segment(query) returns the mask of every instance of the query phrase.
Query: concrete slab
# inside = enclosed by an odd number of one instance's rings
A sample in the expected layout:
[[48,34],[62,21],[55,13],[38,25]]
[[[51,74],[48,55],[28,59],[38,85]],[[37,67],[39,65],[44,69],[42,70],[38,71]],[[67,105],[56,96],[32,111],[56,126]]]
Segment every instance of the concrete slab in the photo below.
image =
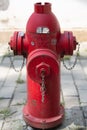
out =
[[0,110],[2,110],[8,107],[10,102],[10,99],[0,99]]
[[72,109],[74,106],[77,110],[80,109],[80,103],[78,97],[74,96],[65,96],[64,99],[65,104],[65,108],[71,109],[70,108]]
[[78,90],[79,92],[79,96],[81,104],[82,103],[87,103],[87,90]]
[[0,120],[0,130],[2,129],[3,124],[4,120]]
[[26,93],[22,92],[15,92],[14,97],[12,101],[11,105],[24,105],[26,101],[26,95],[27,97]]
[[15,121],[5,122],[3,129],[4,130],[22,130],[23,128],[23,123],[22,125],[21,120],[13,120]]
[[0,93],[0,98],[3,99],[11,99],[14,92],[15,86],[11,87],[13,86],[6,86],[5,88],[5,86],[1,88]]
[[[87,122],[87,90],[86,85],[87,87],[87,82],[86,75],[87,77],[86,56],[83,61],[81,56],[76,66],[73,70],[69,71],[64,68],[62,64],[61,67],[61,85],[63,102],[65,105],[65,119],[61,127],[57,127],[56,129],[53,130],[74,130],[77,128],[81,128],[85,130],[86,130]],[[10,111],[10,115],[5,118],[4,119],[4,124],[3,121],[3,115],[0,115],[1,123],[1,127],[3,123],[3,127],[2,130],[13,130],[21,128],[21,130],[24,123],[22,116],[22,110],[24,105],[26,101],[27,91],[26,83],[24,82],[21,84],[16,82],[20,76],[20,80],[22,80],[26,81],[26,67],[24,67],[22,72],[16,73],[10,66],[9,58],[7,56],[7,58],[5,57],[3,61],[0,65],[0,72],[1,70],[0,79],[0,99],[0,110],[1,110],[8,107],[9,105]],[[15,56],[16,59],[14,63],[16,65],[17,69],[19,69],[22,62],[21,58],[16,58]],[[33,128],[28,128],[31,129]]]
[[78,91],[79,89],[82,90],[87,90],[87,81],[84,79],[80,80],[76,80],[76,83],[75,81]]

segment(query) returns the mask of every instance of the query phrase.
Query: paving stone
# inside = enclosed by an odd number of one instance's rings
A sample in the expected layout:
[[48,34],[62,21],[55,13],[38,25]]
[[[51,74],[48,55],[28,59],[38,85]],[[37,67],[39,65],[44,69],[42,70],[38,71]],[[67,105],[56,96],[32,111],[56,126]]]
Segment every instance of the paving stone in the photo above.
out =
[[65,96],[78,96],[77,90],[76,89],[73,83],[69,80],[70,81],[66,82],[62,81],[61,84],[62,89],[64,97]]
[[26,93],[27,94],[26,90],[27,92],[27,84],[25,83],[21,83],[23,84],[18,84],[16,88],[16,91],[19,92]]
[[[13,80],[17,79],[19,74],[20,73],[14,72],[16,71],[12,68],[10,68],[9,75],[9,77],[13,79]],[[13,76],[15,77],[12,77]],[[14,79],[14,78],[15,78],[16,79]]]
[[15,86],[11,87],[12,86],[6,86],[5,88],[5,86],[1,88],[0,93],[0,98],[7,99],[11,99],[12,96],[15,88]]
[[23,125],[21,120],[13,120],[15,121],[5,122],[5,123],[2,130],[22,130],[23,129]]
[[80,90],[79,88],[78,92],[79,90],[79,94],[80,102],[83,103],[87,103],[87,90]]
[[20,92],[16,92],[14,96],[14,100],[13,98],[11,105],[21,105],[25,104],[26,100],[26,98],[27,94],[25,93]]
[[83,113],[85,118],[87,119],[87,104],[86,106],[82,106]]
[[69,74],[63,75],[62,73],[61,78],[61,84],[62,82],[67,83],[72,82],[73,84],[73,80],[71,74]]
[[10,80],[9,81],[8,77],[4,83],[4,87],[12,87],[12,88],[16,87],[17,83],[16,84],[17,76],[15,79],[13,75],[11,79],[9,76]]
[[[83,72],[85,73],[85,78],[86,76],[85,80],[87,81],[87,61],[86,63],[87,59],[83,60],[81,60],[81,64],[83,68]],[[87,88],[86,85],[85,87]]]
[[0,90],[2,88],[4,81],[0,81]]
[[87,105],[86,101],[85,103],[81,103],[81,107],[87,106]]
[[86,130],[87,130],[87,119],[85,119],[86,126]]
[[6,86],[12,87],[16,86],[17,82],[16,82],[18,78],[19,75],[20,74],[16,72],[12,69],[10,69],[10,70],[7,77],[5,82],[4,85],[4,86],[8,87]]
[[[65,68],[61,69],[62,70],[61,81],[61,86],[63,93],[64,96],[78,96],[77,90],[76,90],[72,76],[70,71],[68,71],[63,69]],[[64,72],[62,71],[64,70]]]
[[0,130],[1,130],[4,120],[0,120]]
[[25,82],[26,80],[26,74],[27,76],[26,67],[26,63],[22,70],[21,75],[21,80],[22,78]]
[[65,104],[65,108],[71,108],[72,110],[73,107],[78,110],[79,109],[80,109],[79,105],[80,106],[79,102],[78,97],[70,96],[65,96],[64,99]]
[[1,44],[0,47],[0,54],[3,55],[7,52],[8,52],[8,46],[6,42],[5,44]]
[[10,100],[11,99],[0,99],[0,110],[2,110],[8,107]]
[[23,128],[23,121],[24,123],[23,119],[22,114],[23,116],[22,112],[23,106],[21,105],[17,105],[19,106],[11,106],[10,108],[10,112],[9,117],[8,115],[5,119],[5,122],[2,130],[9,130],[7,129],[12,130],[22,130]]
[[[4,120],[4,114],[0,114],[0,121]],[[0,111],[1,111],[1,110],[0,109]]]
[[14,59],[13,63],[15,68],[18,70],[20,70],[23,63],[23,57],[21,56],[15,56]]
[[9,69],[9,68],[2,65],[0,65],[0,81],[4,81],[8,73]]
[[81,80],[85,79],[85,73],[84,75],[83,70],[79,63],[78,63],[74,69],[72,71],[75,82],[77,80]]
[[82,111],[76,107],[72,107],[74,108],[66,109],[65,112],[65,125],[68,126],[70,124],[74,123],[76,125],[80,126],[84,126],[84,120]]
[[76,80],[75,85],[76,83],[77,88],[83,90],[87,90],[87,82],[84,78],[83,80]]
[[80,62],[84,70],[87,72],[87,61],[86,63],[87,57],[83,58],[82,59],[81,57]]
[[1,55],[0,60],[0,65],[1,63],[3,58],[2,57]]
[[22,112],[24,105],[18,105],[14,106],[10,106],[10,115],[5,119],[7,122],[11,120],[11,121],[18,120],[23,120],[23,112]]
[[10,59],[8,56],[4,56],[3,59],[2,65],[9,68],[11,64]]
[[[66,109],[65,110],[65,117],[64,121],[60,127],[56,129],[53,130],[79,130],[79,129],[84,130],[86,129],[82,129],[83,128],[85,128],[84,125],[84,120],[83,115],[81,110],[73,107],[74,108]],[[76,128],[80,128],[78,129]]]
[[59,75],[63,77],[60,77],[66,80],[70,79],[71,80],[72,80],[71,71],[67,70],[63,65],[61,62],[61,75]]

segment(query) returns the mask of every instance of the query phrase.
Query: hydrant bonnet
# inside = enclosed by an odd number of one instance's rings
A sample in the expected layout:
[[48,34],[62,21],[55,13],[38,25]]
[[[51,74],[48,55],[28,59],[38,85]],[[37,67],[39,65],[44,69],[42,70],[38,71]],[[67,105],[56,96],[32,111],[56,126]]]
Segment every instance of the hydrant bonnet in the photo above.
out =
[[[26,30],[28,34],[29,32],[32,33],[37,33],[37,29],[40,27],[42,27],[44,30],[44,28],[48,28],[49,32],[49,33],[60,32],[60,28],[59,23],[55,16],[51,11],[51,4],[50,3],[46,3],[43,5],[40,3],[36,3],[34,6],[34,12],[29,19],[27,23]],[[44,33],[43,30],[42,33]],[[46,31],[45,33],[47,33]]]

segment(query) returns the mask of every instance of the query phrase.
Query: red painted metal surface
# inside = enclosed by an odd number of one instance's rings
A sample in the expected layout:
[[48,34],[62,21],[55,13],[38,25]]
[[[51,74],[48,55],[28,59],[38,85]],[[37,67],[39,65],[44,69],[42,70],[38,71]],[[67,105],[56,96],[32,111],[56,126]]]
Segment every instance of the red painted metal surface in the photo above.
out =
[[71,55],[73,54],[73,50],[77,49],[76,48],[77,43],[75,38],[71,32],[65,31],[62,35],[60,31],[60,26],[58,21],[55,16],[52,12],[51,9],[51,5],[50,3],[46,3],[42,5],[41,3],[36,3],[34,6],[34,12],[28,20],[25,33],[21,32],[15,32],[9,43],[11,48],[14,52],[15,55],[23,55],[27,60],[27,89],[27,102],[23,110],[23,116],[26,123],[31,126],[37,128],[45,129],[54,127],[62,123],[64,118],[64,109],[60,102],[60,87],[61,89],[60,80],[60,59],[65,55]]

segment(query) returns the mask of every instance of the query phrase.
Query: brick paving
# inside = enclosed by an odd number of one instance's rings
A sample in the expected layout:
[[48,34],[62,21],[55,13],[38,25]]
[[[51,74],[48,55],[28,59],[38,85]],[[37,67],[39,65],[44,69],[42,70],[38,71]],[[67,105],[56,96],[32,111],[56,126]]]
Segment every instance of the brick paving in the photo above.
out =
[[[73,70],[69,70],[71,71],[65,69],[62,63],[61,64],[61,85],[62,101],[61,101],[65,106],[65,118],[63,124],[59,127],[58,127],[53,130],[87,130],[87,55],[86,53],[87,43],[81,43],[80,57],[79,58],[77,64]],[[23,130],[23,127],[25,124],[22,117],[22,109],[26,101],[26,95],[27,97],[26,90],[26,67],[23,68],[22,72],[15,72],[11,66],[11,64],[9,58],[7,47],[7,44],[0,44],[0,130]],[[19,58],[16,57],[14,61],[15,64],[17,69],[20,69],[20,64],[22,64],[22,58],[18,57]],[[28,130],[32,130],[32,128],[28,127]]]

